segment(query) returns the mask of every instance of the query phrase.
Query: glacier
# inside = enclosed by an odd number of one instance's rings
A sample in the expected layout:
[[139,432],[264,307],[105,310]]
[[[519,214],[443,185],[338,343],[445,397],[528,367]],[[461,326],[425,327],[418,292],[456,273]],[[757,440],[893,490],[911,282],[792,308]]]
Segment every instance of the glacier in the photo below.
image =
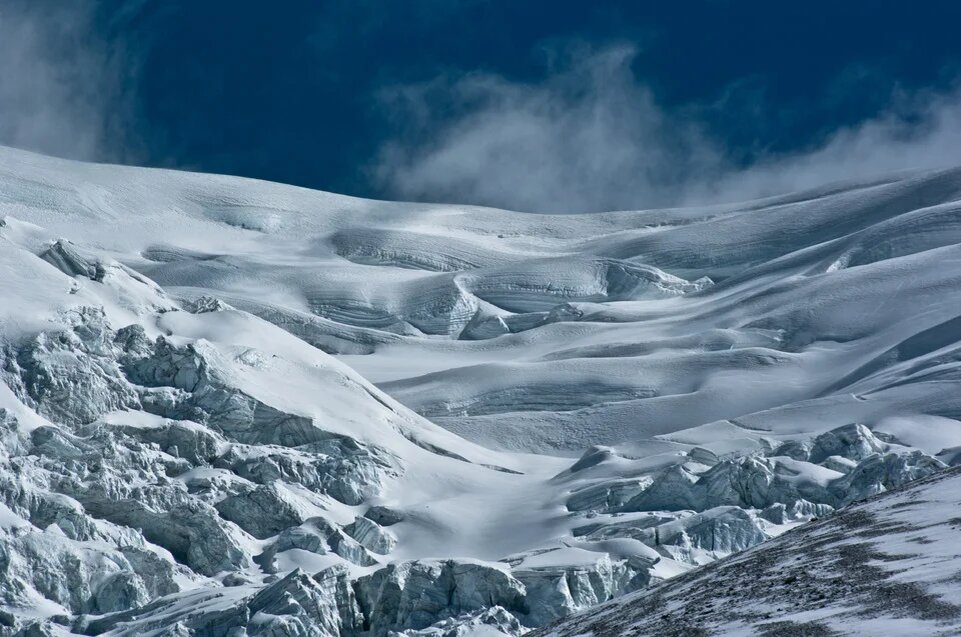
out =
[[693,208],[545,216],[466,206],[372,201],[242,178],[75,162],[0,147],[0,635],[332,636],[519,636],[605,603],[669,588],[792,538],[846,520],[860,506],[948,476],[961,459],[961,169],[905,173],[748,202]]

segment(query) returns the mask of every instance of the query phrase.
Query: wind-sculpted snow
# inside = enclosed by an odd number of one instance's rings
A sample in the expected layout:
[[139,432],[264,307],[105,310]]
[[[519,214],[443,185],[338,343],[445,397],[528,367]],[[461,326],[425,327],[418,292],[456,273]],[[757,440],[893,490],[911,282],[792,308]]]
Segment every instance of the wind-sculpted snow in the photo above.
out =
[[797,526],[842,524],[851,504],[929,477],[961,462],[961,243],[961,170],[895,176],[758,201],[703,208],[550,216],[459,206],[376,202],[229,177],[74,163],[2,148],[0,165],[0,635],[267,635],[457,637],[504,634],[514,636],[763,543]]
[[392,266],[440,272],[469,270],[509,262],[524,254],[502,254],[494,250],[448,236],[412,232],[371,229],[359,227],[337,231],[329,238],[338,255],[353,262],[362,264]]

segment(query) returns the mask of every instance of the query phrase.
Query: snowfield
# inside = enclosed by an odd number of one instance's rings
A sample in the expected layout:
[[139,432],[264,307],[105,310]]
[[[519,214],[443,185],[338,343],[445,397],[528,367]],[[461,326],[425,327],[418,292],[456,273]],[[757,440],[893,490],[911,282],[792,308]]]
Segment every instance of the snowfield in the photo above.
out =
[[[235,177],[77,163],[0,147],[0,635],[387,636],[520,635],[625,594],[657,586],[619,609],[649,609],[661,591],[677,600],[664,617],[678,617],[678,605],[704,605],[713,572],[768,578],[773,597],[763,618],[750,608],[665,623],[727,634],[951,634],[957,581],[923,566],[942,557],[957,572],[950,534],[953,477],[933,478],[912,489],[938,489],[930,504],[894,506],[896,496],[845,506],[944,472],[961,460],[961,169],[896,175],[752,202],[698,208],[549,216],[472,207],[371,201]],[[828,612],[784,606],[802,580],[779,581],[784,554],[804,561],[811,536],[829,535],[822,563],[839,550],[871,573],[844,590],[825,588]],[[870,623],[891,610],[876,596],[922,590],[927,610]],[[848,522],[870,508],[872,542],[839,543]],[[617,634],[629,625],[602,612],[595,635]],[[910,577],[882,569],[873,551],[906,562]],[[779,535],[777,542],[700,569]],[[594,620],[579,614],[573,635]],[[651,618],[653,634],[672,634]]]

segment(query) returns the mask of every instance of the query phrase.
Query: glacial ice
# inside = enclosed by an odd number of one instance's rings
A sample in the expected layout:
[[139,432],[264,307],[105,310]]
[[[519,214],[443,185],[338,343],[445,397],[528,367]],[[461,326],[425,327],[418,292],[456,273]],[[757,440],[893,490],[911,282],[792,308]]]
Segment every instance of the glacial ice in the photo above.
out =
[[407,635],[413,637],[519,634],[684,574],[771,539],[844,520],[854,503],[942,475],[961,455],[958,324],[957,170],[905,175],[744,203],[693,209],[548,216],[466,207],[375,202],[228,177],[81,164],[0,148],[0,556],[0,635]]

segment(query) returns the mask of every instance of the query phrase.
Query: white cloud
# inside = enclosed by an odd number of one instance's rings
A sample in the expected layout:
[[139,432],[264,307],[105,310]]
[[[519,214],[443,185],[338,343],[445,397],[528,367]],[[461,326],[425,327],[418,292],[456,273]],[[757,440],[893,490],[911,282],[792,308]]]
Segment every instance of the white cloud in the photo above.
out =
[[66,3],[29,3],[12,0],[0,6],[0,143],[66,157],[96,160],[122,160],[127,144],[125,84],[130,81],[129,68],[125,67],[122,50],[108,50],[103,42],[98,41],[92,28],[93,4],[82,0]]
[[[581,211],[634,208],[746,199],[897,170],[961,164],[961,98],[957,95],[899,96],[897,110],[852,129],[838,130],[822,147],[802,154],[762,157],[748,167],[736,166],[696,120],[697,108],[682,109],[686,115],[670,114],[659,106],[650,90],[635,80],[630,67],[635,51],[630,46],[617,46],[598,51],[581,48],[562,58],[544,84],[530,85],[487,74],[439,78],[427,84],[395,87],[385,92],[386,105],[405,126],[405,134],[384,145],[372,174],[393,195],[410,199],[478,203],[526,211]],[[910,111],[910,124],[898,115]]]

